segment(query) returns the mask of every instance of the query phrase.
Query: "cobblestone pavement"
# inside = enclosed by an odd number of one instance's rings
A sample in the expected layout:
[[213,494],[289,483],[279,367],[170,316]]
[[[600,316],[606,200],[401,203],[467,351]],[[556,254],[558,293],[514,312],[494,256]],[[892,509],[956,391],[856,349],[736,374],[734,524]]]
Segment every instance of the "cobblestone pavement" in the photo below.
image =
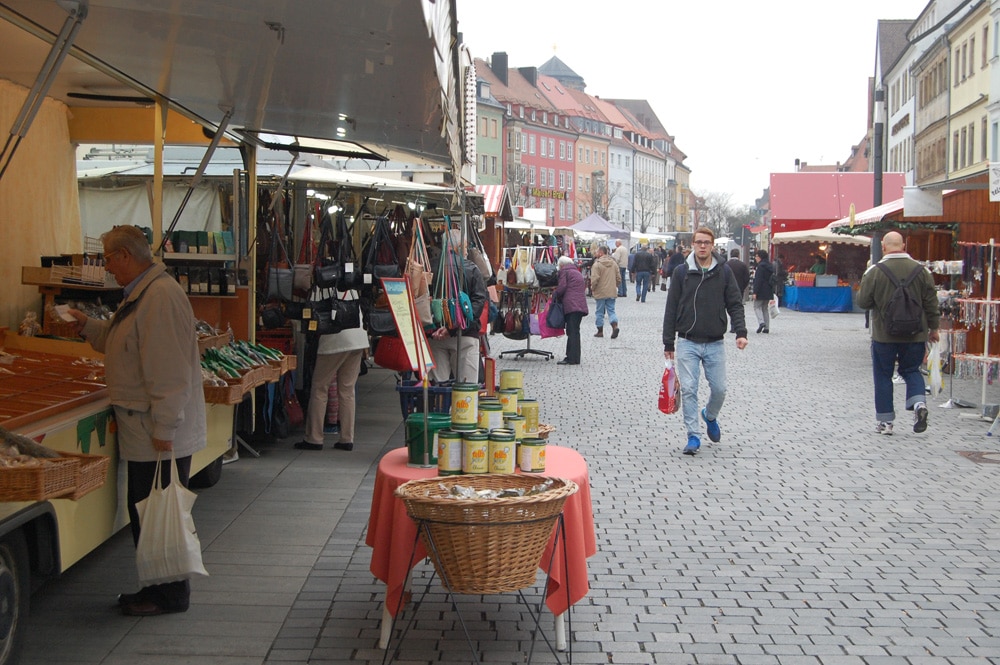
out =
[[[584,318],[582,365],[559,366],[564,339],[532,340],[532,348],[554,351],[555,359],[503,357],[497,368],[522,368],[526,395],[541,400],[541,420],[557,427],[549,442],[578,449],[589,462],[598,551],[589,561],[591,590],[571,614],[572,658],[576,663],[740,665],[962,665],[1000,663],[1000,465],[1000,447],[976,409],[940,409],[950,392],[930,398],[929,429],[914,435],[900,385],[896,387],[897,425],[894,437],[875,435],[868,335],[862,314],[780,313],[768,335],[759,335],[748,305],[749,348],[741,352],[727,336],[728,396],[720,418],[722,442],[714,444],[705,439],[697,457],[681,455],[685,434],[680,414],[665,416],[655,406],[663,366],[660,336],[665,292],[652,293],[645,304],[635,302],[633,293],[617,300],[622,332],[618,339],[594,338],[594,315]],[[331,484],[354,473],[357,485],[266,647],[239,658],[177,651],[186,657],[143,662],[236,663],[382,663],[384,654],[377,646],[383,587],[369,572],[370,550],[363,544],[375,469],[374,464],[341,470]],[[528,616],[514,593],[500,596],[461,597],[462,614],[482,663],[518,663],[531,644]],[[436,583],[420,610],[395,663],[470,662],[470,650],[456,613]],[[244,483],[261,460],[227,466],[225,482]],[[981,381],[954,382],[954,396],[980,403]],[[524,343],[492,336],[493,354],[524,347]],[[212,490],[202,493],[195,510],[220,510]],[[422,563],[415,574],[414,593],[422,591],[431,569]],[[111,647],[111,658],[78,662],[127,662],[120,647]],[[533,662],[556,661],[540,641]],[[196,587],[189,622],[207,599]],[[384,442],[389,449],[403,444],[399,426]],[[1000,403],[1000,388],[988,385],[986,403]],[[389,388],[376,399],[397,400]]]

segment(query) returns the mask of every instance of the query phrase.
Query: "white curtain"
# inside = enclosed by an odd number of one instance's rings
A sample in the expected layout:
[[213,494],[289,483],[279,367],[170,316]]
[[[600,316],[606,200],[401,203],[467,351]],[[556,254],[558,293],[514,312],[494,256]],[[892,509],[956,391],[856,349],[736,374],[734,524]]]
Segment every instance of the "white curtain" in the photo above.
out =
[[[151,179],[148,184],[109,188],[101,188],[83,184],[79,191],[81,224],[83,236],[97,238],[114,226],[127,224],[151,228]],[[202,182],[193,192],[174,230],[197,231],[222,231],[221,206],[217,186]],[[163,231],[166,232],[187,191],[186,183],[164,183]]]

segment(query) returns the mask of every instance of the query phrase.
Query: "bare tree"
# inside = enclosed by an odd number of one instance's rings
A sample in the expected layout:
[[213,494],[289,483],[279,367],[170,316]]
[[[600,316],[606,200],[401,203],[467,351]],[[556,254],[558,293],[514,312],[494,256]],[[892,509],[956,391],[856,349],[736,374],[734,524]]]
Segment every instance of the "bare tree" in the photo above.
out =
[[658,214],[662,212],[665,199],[665,191],[659,179],[650,174],[641,173],[636,175],[633,192],[635,205],[634,217],[639,221],[639,231],[645,233]]
[[506,181],[510,194],[512,206],[525,205],[527,200],[527,169],[522,164],[512,162],[507,164],[506,175]]
[[732,194],[719,192],[709,192],[699,195],[704,201],[702,225],[709,226],[717,236],[723,236],[727,234],[729,229],[729,220],[734,211],[731,202]]

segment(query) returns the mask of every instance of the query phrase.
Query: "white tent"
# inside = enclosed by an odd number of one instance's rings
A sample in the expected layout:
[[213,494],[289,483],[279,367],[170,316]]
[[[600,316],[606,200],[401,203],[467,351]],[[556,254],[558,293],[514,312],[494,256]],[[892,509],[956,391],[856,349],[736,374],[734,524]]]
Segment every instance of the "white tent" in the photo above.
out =
[[844,235],[833,232],[830,225],[822,228],[777,233],[772,236],[771,243],[775,245],[779,244],[800,242],[817,243],[859,245],[869,246],[871,241],[870,237]]

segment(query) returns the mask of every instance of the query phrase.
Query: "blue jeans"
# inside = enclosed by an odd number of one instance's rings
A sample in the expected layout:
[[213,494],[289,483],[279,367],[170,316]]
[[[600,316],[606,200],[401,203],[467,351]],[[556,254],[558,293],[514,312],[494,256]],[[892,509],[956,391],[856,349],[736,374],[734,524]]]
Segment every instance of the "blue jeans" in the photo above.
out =
[[709,399],[705,409],[708,419],[717,418],[726,397],[726,370],[724,341],[705,343],[697,343],[678,337],[675,348],[675,359],[681,390],[683,416],[688,436],[695,435],[700,437],[702,425],[699,414],[698,393],[700,366],[704,366],[704,373],[710,389]]
[[620,273],[621,281],[619,285],[618,296],[623,297],[627,295],[626,284],[626,268],[620,268]]
[[636,272],[636,296],[643,302],[645,302],[647,294],[650,288],[651,278],[651,273],[647,271]]
[[919,368],[924,356],[925,342],[884,343],[872,341],[871,346],[874,386],[876,419],[881,422],[892,422],[895,418],[893,403],[893,372],[897,364],[900,376],[905,380],[906,390],[905,410],[912,410],[915,404],[926,401],[924,380]]
[[607,313],[610,323],[615,326],[618,322],[618,318],[615,311],[616,299],[614,298],[595,299],[596,319],[596,327],[599,329],[603,328],[604,324],[605,311]]

